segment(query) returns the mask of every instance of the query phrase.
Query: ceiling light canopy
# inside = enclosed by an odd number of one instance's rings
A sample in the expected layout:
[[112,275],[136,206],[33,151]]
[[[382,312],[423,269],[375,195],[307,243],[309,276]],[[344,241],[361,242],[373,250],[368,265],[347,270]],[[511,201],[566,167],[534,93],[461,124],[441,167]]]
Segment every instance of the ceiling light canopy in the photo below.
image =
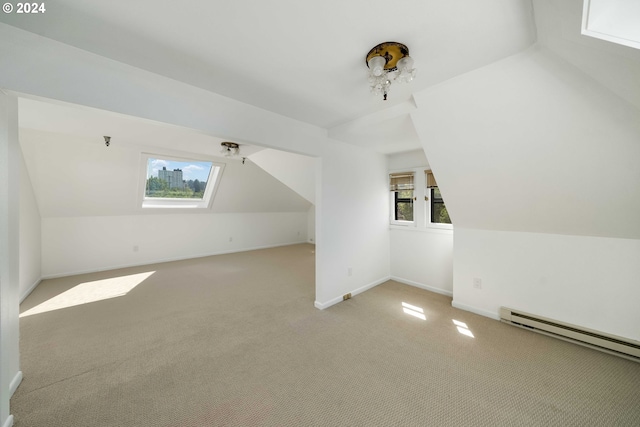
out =
[[369,69],[369,78],[370,88],[373,94],[383,95],[383,99],[387,101],[387,96],[390,86],[393,81],[404,82],[409,82],[413,80],[416,71],[413,67],[414,61],[409,55],[409,50],[406,45],[395,42],[385,42],[376,46],[370,50],[366,57],[366,62]]
[[222,142],[221,145],[222,146],[221,153],[226,157],[231,157],[239,155],[239,144],[231,142]]

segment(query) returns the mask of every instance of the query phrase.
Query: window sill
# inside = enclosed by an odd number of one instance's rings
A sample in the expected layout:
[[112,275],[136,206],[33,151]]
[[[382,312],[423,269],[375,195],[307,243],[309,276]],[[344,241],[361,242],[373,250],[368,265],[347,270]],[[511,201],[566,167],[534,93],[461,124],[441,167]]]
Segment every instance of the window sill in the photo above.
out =
[[142,209],[208,209],[209,207],[207,202],[201,199],[190,200],[178,199],[164,199],[158,198],[156,199],[145,199],[142,205]]
[[404,229],[405,228],[415,228],[416,226],[415,222],[411,221],[394,221],[390,222],[390,227],[396,227]]
[[399,230],[413,232],[422,232],[438,234],[445,234],[449,235],[453,234],[453,228],[427,227],[412,227],[404,226],[393,224],[391,224],[389,228],[391,230]]

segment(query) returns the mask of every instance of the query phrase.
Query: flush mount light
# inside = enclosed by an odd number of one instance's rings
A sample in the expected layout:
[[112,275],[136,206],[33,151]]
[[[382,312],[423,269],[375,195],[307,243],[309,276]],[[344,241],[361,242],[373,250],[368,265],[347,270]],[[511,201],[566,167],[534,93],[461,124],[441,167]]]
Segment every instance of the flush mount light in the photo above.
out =
[[383,95],[383,99],[387,101],[387,96],[390,86],[393,81],[404,82],[409,82],[413,80],[416,71],[413,67],[414,61],[409,55],[409,50],[406,45],[395,42],[385,42],[376,46],[370,50],[366,57],[366,62],[369,69],[369,82],[372,93],[379,95]]
[[222,146],[221,153],[226,157],[231,157],[239,155],[239,144],[231,142],[222,142],[221,145]]

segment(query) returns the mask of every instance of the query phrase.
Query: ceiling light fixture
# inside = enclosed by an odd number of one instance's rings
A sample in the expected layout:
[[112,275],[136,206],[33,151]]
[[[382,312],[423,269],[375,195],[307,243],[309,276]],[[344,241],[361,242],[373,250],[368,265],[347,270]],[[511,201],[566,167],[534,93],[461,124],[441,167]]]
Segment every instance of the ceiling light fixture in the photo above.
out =
[[393,81],[404,82],[408,83],[414,79],[416,70],[413,67],[414,61],[409,55],[409,50],[406,45],[395,42],[385,42],[376,46],[370,50],[366,57],[366,62],[369,69],[369,80],[371,92],[378,95],[383,95],[383,99],[387,101],[387,96],[390,86]]
[[236,156],[240,154],[239,144],[231,142],[222,142],[221,145],[222,146],[221,153],[226,157],[231,157]]

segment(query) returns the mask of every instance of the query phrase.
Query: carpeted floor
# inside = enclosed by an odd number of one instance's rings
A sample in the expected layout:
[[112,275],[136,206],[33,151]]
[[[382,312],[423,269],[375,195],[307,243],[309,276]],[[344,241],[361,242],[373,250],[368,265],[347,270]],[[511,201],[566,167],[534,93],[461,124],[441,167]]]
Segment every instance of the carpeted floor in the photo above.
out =
[[[167,263],[43,281],[21,306],[21,363],[24,379],[10,403],[16,427],[173,426],[185,427],[218,426],[640,426],[640,364],[507,325],[451,307],[450,298],[390,281],[323,311],[314,308],[314,256],[310,244],[285,247]],[[55,301],[79,303],[88,296],[98,300],[112,292],[121,296],[49,311]],[[149,276],[130,290],[134,280]]]

